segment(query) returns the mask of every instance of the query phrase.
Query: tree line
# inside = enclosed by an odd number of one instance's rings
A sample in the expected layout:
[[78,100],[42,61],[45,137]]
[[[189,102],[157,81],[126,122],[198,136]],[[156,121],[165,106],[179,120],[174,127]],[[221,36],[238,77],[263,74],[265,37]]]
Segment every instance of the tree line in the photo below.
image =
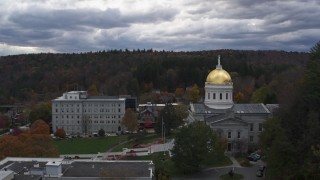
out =
[[268,95],[257,99],[267,102],[277,102],[280,88],[287,79],[295,72],[295,76],[299,76],[303,70],[310,53],[277,51],[253,51],[221,50],[186,52],[179,52],[157,51],[151,50],[119,50],[92,52],[75,54],[54,54],[48,53],[6,56],[0,57],[0,104],[12,104],[16,103],[33,104],[38,102],[49,101],[59,96],[66,91],[96,89],[97,94],[109,95],[130,94],[138,97],[146,93],[150,93],[154,89],[158,89],[163,92],[175,93],[177,89],[185,89],[196,84],[203,93],[204,82],[209,72],[214,69],[217,62],[217,56],[221,54],[223,68],[231,74],[234,84],[234,92],[239,102],[247,102],[251,101],[251,96],[255,91],[264,86]]

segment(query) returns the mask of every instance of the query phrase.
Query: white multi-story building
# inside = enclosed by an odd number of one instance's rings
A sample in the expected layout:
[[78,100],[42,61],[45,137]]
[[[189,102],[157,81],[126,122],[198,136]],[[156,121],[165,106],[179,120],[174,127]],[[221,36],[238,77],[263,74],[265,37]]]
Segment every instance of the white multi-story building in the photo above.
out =
[[72,91],[63,93],[63,96],[57,98],[52,101],[52,127],[54,134],[58,128],[63,128],[67,134],[89,134],[98,133],[99,130],[102,129],[106,132],[117,132],[122,131],[121,121],[125,113],[125,98],[112,97],[106,96],[89,96],[86,91]]

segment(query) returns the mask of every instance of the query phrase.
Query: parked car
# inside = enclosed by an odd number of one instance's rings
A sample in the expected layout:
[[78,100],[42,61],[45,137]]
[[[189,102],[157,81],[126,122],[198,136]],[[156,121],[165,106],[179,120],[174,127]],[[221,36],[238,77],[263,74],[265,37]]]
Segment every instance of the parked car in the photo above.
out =
[[256,175],[258,177],[263,177],[263,172],[259,170],[257,170]]
[[251,161],[256,161],[260,159],[261,157],[259,154],[255,153],[251,153],[251,154],[247,156],[247,159]]
[[257,161],[257,160],[254,156],[248,155],[247,158],[249,161]]
[[259,170],[263,172],[264,172],[264,171],[266,167],[263,165],[261,166],[259,166]]
[[256,176],[259,177],[263,177],[264,173],[266,167],[262,165],[263,166],[259,166],[259,168],[256,173]]

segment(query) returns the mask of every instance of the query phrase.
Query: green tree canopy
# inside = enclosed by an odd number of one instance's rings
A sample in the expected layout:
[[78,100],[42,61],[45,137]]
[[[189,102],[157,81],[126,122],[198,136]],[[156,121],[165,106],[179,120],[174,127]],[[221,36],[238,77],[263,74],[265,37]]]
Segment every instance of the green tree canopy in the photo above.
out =
[[165,132],[166,134],[170,134],[172,129],[174,129],[178,127],[178,126],[182,124],[182,116],[177,113],[174,106],[171,104],[167,104],[161,111],[159,116],[158,117],[155,129],[158,134],[161,134],[162,132],[162,124],[163,122]]
[[317,150],[315,149],[320,143],[320,61],[320,41],[311,50],[310,59],[307,65],[304,81],[295,83],[296,90],[287,90],[287,94],[289,97],[280,105],[279,114],[277,119],[270,120],[265,123],[265,130],[261,135],[261,143],[267,152],[268,176],[271,179],[320,179],[320,160],[317,156]]
[[44,120],[47,124],[51,123],[52,118],[52,114],[51,103],[43,103],[45,104],[40,104],[33,107],[32,108],[29,115],[29,120],[31,124],[35,121],[39,119],[40,119]]
[[189,172],[193,172],[199,170],[201,165],[208,157],[216,152],[220,149],[219,145],[219,141],[217,136],[210,127],[202,122],[195,122],[187,126],[183,127],[177,135],[176,135],[174,147],[172,151],[173,155],[172,159],[178,169],[185,173]]
[[274,96],[271,92],[268,86],[267,85],[263,85],[252,94],[251,101],[253,103],[264,103],[264,104],[272,102],[272,98],[274,98]]

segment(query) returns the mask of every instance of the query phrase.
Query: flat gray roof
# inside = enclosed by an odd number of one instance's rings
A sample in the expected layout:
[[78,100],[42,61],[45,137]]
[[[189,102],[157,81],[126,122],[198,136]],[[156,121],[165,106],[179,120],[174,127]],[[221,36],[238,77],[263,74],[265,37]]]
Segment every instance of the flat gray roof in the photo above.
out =
[[150,162],[141,162],[127,161],[123,162],[117,161],[112,161],[108,162],[73,162],[71,166],[63,173],[63,177],[115,177],[113,178],[119,177],[130,178],[128,177],[139,178],[143,178],[150,177],[150,175],[149,166]]
[[[264,104],[260,103],[261,104],[234,104],[233,109],[235,114],[245,113],[246,114],[269,114],[270,112],[266,107]],[[208,107],[202,103],[196,103],[192,105],[196,113],[202,114],[209,114],[220,113],[224,113],[226,110],[213,109]]]

